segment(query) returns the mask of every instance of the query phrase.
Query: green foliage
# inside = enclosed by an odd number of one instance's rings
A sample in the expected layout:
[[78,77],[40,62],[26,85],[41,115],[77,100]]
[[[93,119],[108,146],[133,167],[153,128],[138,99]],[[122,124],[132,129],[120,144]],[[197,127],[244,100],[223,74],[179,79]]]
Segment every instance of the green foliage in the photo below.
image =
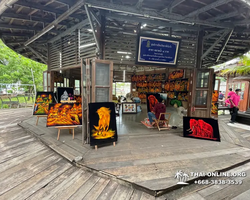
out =
[[[0,40],[0,83],[15,83],[21,80],[21,84],[33,84],[33,82],[31,70],[32,69],[34,74],[35,84],[37,88],[37,90],[43,90],[42,84],[43,82],[43,73],[47,68],[47,66],[43,64],[34,61],[18,54],[14,51],[9,48]],[[25,88],[26,91],[29,88]]]
[[233,74],[235,73],[239,75],[246,75],[250,74],[250,55],[248,52],[247,54],[240,57],[241,59],[242,60],[238,63],[242,65],[241,66],[237,66],[232,68],[227,68],[229,69],[222,70],[222,75],[227,74]]
[[178,107],[182,106],[182,102],[176,99],[172,99],[170,102],[171,105],[177,104]]

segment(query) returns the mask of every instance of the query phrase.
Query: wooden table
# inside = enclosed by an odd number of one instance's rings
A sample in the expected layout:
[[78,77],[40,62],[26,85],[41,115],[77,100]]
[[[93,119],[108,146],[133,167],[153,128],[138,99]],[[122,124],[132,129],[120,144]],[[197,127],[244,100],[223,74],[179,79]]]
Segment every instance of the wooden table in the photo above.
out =
[[61,129],[69,129],[69,133],[71,134],[71,130],[73,130],[73,140],[74,138],[74,129],[78,126],[64,126],[60,127],[54,127],[58,129],[58,135],[57,140],[59,140],[60,134]]

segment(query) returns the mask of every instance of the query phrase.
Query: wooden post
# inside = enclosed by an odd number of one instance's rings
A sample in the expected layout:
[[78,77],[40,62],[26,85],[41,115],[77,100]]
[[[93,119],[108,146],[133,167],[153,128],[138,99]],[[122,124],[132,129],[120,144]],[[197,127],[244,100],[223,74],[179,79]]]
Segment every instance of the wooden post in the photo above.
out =
[[204,31],[199,31],[197,45],[196,51],[197,50],[196,54],[197,52],[196,57],[196,68],[201,68],[202,66],[202,58],[201,58],[203,54],[203,41]]

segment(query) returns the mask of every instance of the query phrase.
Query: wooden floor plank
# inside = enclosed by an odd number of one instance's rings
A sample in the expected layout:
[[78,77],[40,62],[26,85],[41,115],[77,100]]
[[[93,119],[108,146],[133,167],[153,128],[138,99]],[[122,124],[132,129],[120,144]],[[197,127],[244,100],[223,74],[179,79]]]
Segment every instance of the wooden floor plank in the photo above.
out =
[[57,195],[55,195],[51,198],[54,199],[66,200],[68,199],[82,186],[91,175],[91,173],[75,168],[78,172],[77,176],[73,177],[75,178],[70,180],[67,179],[67,182],[60,191],[58,191]]
[[58,158],[58,156],[52,155],[50,157],[43,160],[36,164],[30,168],[20,170],[16,173],[14,174],[10,177],[5,179],[0,182],[0,189],[1,187],[0,195],[5,193],[28,179],[29,179],[45,169],[58,162],[61,160],[62,160],[62,158]]
[[30,145],[28,144],[34,143],[35,139],[33,138],[28,138],[23,140],[15,142],[14,142],[11,144],[3,146],[0,148],[2,151],[2,152],[10,150],[10,149],[19,148],[19,146],[21,146],[26,144]]
[[75,170],[75,167],[71,167],[62,174],[58,176],[50,182],[44,187],[37,191],[28,198],[26,199],[29,200],[38,199],[42,199],[48,195],[50,195],[52,189],[54,188],[69,177]]
[[143,192],[141,196],[140,200],[155,200],[156,198],[155,197]]
[[30,143],[30,145],[25,144],[20,146],[17,148],[11,149],[2,153],[1,156],[0,163],[6,162],[6,161],[14,158],[26,153],[27,152],[32,151],[38,148],[45,149],[45,146],[38,145],[37,143]]
[[83,200],[87,200],[91,199],[92,200],[96,200],[101,193],[110,181],[110,179],[107,179],[101,178],[95,185],[88,193],[83,199]]
[[51,151],[45,151],[45,152],[41,154],[37,154],[35,157],[25,161],[21,163],[21,167],[20,165],[16,165],[15,167],[9,168],[1,173],[0,176],[0,180],[1,182],[7,179],[8,178],[14,177],[14,176],[24,172],[28,170],[28,169],[32,169],[36,167],[41,161],[41,157],[42,159],[46,159],[53,155],[53,152]]
[[234,200],[249,200],[250,198],[250,189],[237,196],[231,199]]
[[44,148],[38,148],[33,151],[27,152],[26,153],[12,159],[7,161],[0,164],[0,173],[8,169],[10,169],[17,165],[22,164],[26,161],[34,158],[39,155],[41,155],[52,150]]
[[115,192],[118,186],[118,183],[114,181],[110,181],[108,184],[101,193],[97,199],[98,200],[108,200],[112,199]]
[[63,190],[68,188],[72,183],[73,182],[77,179],[78,179],[81,174],[79,170],[80,169],[75,169],[75,171],[66,178],[68,179],[66,179],[62,182],[57,185],[57,186],[53,188],[47,196],[43,197],[43,200],[59,199],[58,198],[58,197]]
[[112,195],[112,200],[117,200],[117,199],[121,200],[125,200],[130,199],[130,198],[133,193],[133,189],[127,186],[121,185],[119,185],[114,193],[113,197]]
[[47,184],[52,180],[63,173],[72,166],[73,165],[71,165],[65,161],[62,160],[58,162],[47,168],[31,178],[26,180],[26,181],[9,191],[2,196],[3,199],[26,199]]
[[142,192],[137,190],[133,190],[133,192],[130,198],[128,199],[131,200],[140,200],[141,198]]
[[100,179],[101,178],[93,175],[76,191],[69,199],[70,200],[82,200],[95,185]]
[[[181,198],[178,199],[180,200],[206,200],[206,199],[202,197],[202,196],[197,193],[192,193],[194,194],[191,194],[187,196],[185,196]],[[217,198],[216,200],[218,200]]]

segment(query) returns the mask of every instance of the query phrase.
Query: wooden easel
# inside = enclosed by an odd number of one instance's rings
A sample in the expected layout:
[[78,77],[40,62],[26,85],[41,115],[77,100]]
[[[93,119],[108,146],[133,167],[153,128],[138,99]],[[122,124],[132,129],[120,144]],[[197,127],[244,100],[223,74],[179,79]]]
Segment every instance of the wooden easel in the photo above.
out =
[[[96,144],[95,146],[95,150],[97,150],[98,146]],[[116,146],[116,144],[117,143],[113,142],[113,146]]]
[[61,127],[54,127],[58,129],[58,133],[57,140],[59,140],[60,134],[61,129],[69,129],[69,133],[71,134],[71,130],[73,130],[73,137],[72,137],[74,140],[74,129],[78,126],[65,126]]
[[35,115],[37,116],[36,127],[38,124],[39,118],[42,117],[46,117],[47,119],[47,115]]

